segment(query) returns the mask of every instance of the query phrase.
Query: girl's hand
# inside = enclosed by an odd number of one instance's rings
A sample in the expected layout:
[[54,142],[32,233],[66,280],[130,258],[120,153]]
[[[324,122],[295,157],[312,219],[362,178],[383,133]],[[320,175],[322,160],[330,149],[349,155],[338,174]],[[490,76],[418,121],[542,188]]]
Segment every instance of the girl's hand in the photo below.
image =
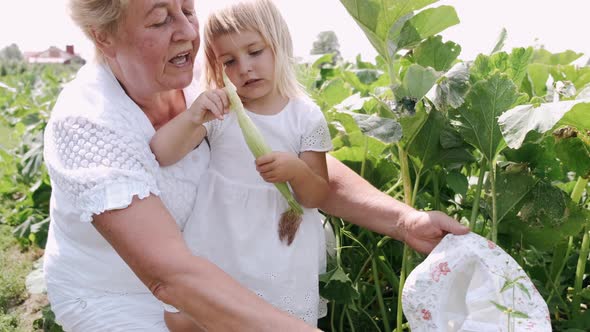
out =
[[256,169],[265,181],[271,183],[288,182],[294,178],[303,162],[296,154],[284,152],[272,152],[256,159]]
[[215,119],[223,120],[225,114],[229,114],[229,99],[224,89],[216,89],[212,90],[208,90],[200,94],[187,111],[191,113],[191,119],[197,124],[202,124]]

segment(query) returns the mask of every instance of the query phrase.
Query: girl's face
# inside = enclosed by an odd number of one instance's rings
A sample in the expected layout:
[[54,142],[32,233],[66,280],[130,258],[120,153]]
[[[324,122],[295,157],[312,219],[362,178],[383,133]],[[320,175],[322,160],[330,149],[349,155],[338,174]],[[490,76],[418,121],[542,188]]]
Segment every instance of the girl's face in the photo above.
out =
[[128,7],[117,32],[114,37],[113,56],[124,77],[125,81],[132,83],[135,89],[148,93],[184,88],[192,82],[194,61],[200,44],[198,22],[194,9],[194,2],[190,0],[134,0],[128,2]]
[[247,30],[237,33],[232,33],[216,37],[211,44],[213,50],[219,64],[225,66],[225,71],[229,78],[235,85],[238,93],[246,106],[255,104],[258,105],[271,104],[279,98],[280,98],[275,87],[274,73],[275,63],[274,56],[270,47],[266,44],[261,35],[257,32]]

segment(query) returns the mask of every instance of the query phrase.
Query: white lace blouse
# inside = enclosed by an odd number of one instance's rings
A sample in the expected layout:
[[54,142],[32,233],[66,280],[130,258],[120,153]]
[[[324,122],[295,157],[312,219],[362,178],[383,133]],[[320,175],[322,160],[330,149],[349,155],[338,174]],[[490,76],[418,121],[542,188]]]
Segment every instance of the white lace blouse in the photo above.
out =
[[[75,79],[64,87],[53,110],[45,132],[45,145],[44,156],[52,184],[52,195],[50,203],[50,213],[51,221],[45,253],[44,268],[49,291],[72,297],[109,293],[123,294],[149,292],[119,256],[91,224],[92,216],[108,210],[125,208],[130,204],[133,196],[144,198],[151,194],[159,196],[182,229],[193,207],[200,177],[209,162],[209,149],[205,143],[190,153],[183,160],[171,166],[160,168],[149,148],[149,142],[155,131],[151,123],[142,111],[125,93],[108,66],[92,63],[81,68]],[[196,81],[183,91],[188,104],[194,100],[198,92],[198,85]]]

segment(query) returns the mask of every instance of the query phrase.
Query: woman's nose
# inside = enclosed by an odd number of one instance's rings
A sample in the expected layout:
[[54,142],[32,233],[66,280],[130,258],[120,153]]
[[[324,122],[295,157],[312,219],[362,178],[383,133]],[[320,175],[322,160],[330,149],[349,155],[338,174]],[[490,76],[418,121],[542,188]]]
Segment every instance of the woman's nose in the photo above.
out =
[[176,21],[178,22],[176,31],[173,35],[173,41],[192,41],[198,38],[199,33],[198,32],[198,22],[196,16],[190,19],[183,15],[181,19]]

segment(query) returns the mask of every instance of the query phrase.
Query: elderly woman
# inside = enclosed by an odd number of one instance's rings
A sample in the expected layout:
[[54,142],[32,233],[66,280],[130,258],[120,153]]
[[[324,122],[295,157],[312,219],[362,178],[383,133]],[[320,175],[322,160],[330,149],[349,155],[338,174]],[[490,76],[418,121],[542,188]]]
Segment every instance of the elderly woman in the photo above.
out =
[[[51,224],[45,255],[45,271],[49,298],[57,320],[68,331],[165,331],[161,301],[179,308],[207,330],[274,331],[304,331],[313,329],[304,323],[274,308],[240,285],[210,262],[192,255],[183,241],[180,231],[193,206],[200,175],[207,166],[209,155],[208,145],[203,144],[173,166],[160,168],[150,150],[149,142],[155,130],[186,109],[198,92],[193,65],[200,43],[193,0],[71,0],[72,17],[97,47],[97,59],[81,68],[76,78],[63,89],[52,113],[45,135],[45,159],[53,186],[50,210]],[[381,193],[334,158],[328,160],[331,193],[322,210],[362,226],[405,242],[421,252],[429,252],[447,232],[464,233],[468,230],[441,212],[419,212]]]

